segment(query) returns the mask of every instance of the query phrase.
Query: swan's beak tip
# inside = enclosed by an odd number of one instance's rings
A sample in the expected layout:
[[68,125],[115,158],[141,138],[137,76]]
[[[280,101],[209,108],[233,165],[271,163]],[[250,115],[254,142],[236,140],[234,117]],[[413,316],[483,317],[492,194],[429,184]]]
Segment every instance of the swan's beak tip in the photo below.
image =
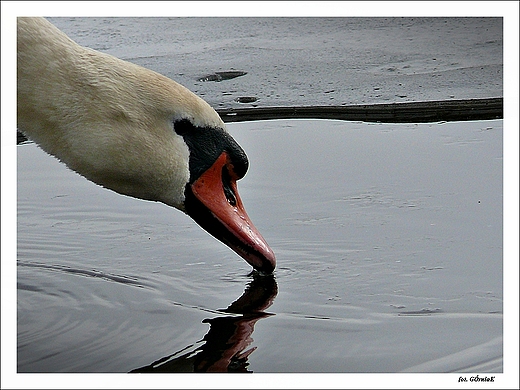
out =
[[249,264],[256,270],[266,274],[272,274],[276,266],[276,259],[275,255],[273,251],[267,244],[260,235],[264,244],[257,254],[242,255]]
[[274,270],[276,266],[276,258],[274,252],[269,248],[270,249],[270,253],[269,257],[266,258],[267,260],[268,261],[263,263],[267,266],[263,267],[266,269],[262,272],[271,273],[274,271]]
[[229,246],[256,270],[266,274],[271,274],[274,270],[276,266],[276,258],[274,252],[253,224],[245,212],[240,201],[241,207],[236,210],[239,218],[235,218],[234,223],[228,220],[228,227],[232,231],[234,236],[239,238],[239,242],[235,243],[227,242]]

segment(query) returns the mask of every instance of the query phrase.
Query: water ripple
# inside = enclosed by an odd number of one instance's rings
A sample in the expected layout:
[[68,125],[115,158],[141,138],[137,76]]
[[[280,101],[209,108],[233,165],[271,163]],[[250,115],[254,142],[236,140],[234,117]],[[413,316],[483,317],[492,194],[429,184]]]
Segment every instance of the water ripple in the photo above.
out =
[[[18,266],[25,267],[32,267],[67,273],[82,276],[102,279],[136,287],[143,288],[153,288],[153,285],[147,282],[144,282],[143,278],[140,278],[133,276],[112,274],[101,271],[95,270],[77,269],[62,265],[51,265],[39,263],[18,261]],[[24,285],[20,286],[23,290]]]

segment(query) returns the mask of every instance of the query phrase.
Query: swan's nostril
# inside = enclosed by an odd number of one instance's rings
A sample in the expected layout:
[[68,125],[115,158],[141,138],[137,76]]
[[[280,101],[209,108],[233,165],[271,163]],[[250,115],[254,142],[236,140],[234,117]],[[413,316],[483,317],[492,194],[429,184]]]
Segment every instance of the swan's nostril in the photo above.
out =
[[225,165],[222,169],[222,181],[224,193],[228,202],[231,206],[235,206],[237,205],[237,201],[235,193],[232,184],[230,175],[226,166]]
[[225,186],[224,189],[225,194],[228,201],[231,206],[236,206],[237,202],[236,198],[231,188]]

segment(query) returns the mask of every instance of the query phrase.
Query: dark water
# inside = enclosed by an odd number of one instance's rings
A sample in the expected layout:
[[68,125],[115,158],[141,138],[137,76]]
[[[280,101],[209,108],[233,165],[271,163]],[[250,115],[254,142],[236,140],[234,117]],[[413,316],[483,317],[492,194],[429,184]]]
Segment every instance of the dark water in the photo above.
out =
[[254,279],[246,262],[197,227],[187,216],[165,206],[121,196],[88,182],[30,144],[18,146],[18,371],[23,372],[124,372],[156,368],[172,372],[222,368],[260,372],[456,372],[461,371],[502,372],[502,121],[409,125],[375,125],[335,121],[289,120],[230,124],[229,130],[248,152],[252,168],[238,186],[249,213],[278,256],[278,266],[273,279]]
[[[166,206],[124,197],[103,189],[74,174],[32,144],[18,145],[17,262],[17,368],[19,372],[244,371],[263,373],[340,372],[344,373],[443,372],[499,373],[503,371],[502,153],[503,121],[395,125],[316,120],[286,120],[228,124],[228,129],[250,156],[251,168],[238,187],[249,214],[277,255],[278,267],[272,279],[250,276],[250,266],[181,213]],[[127,19],[51,18],[53,22],[80,43],[154,69],[186,85],[217,107],[371,103],[502,96],[502,22],[500,18],[330,19]],[[220,81],[199,81],[206,76],[227,71],[242,71],[248,74]],[[251,103],[239,103],[240,97],[255,97]]]

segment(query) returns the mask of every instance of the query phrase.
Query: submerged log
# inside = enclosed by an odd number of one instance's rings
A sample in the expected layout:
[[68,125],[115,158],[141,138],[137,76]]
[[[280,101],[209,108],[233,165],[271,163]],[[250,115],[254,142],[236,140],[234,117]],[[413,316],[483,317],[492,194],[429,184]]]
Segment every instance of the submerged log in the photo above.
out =
[[394,123],[418,123],[448,121],[461,121],[499,119],[503,118],[503,98],[486,98],[482,99],[473,99],[393,103],[343,106],[311,106],[277,107],[234,108],[217,110],[224,122],[234,122],[258,120],[302,118],[313,119],[330,119],[354,121]]

